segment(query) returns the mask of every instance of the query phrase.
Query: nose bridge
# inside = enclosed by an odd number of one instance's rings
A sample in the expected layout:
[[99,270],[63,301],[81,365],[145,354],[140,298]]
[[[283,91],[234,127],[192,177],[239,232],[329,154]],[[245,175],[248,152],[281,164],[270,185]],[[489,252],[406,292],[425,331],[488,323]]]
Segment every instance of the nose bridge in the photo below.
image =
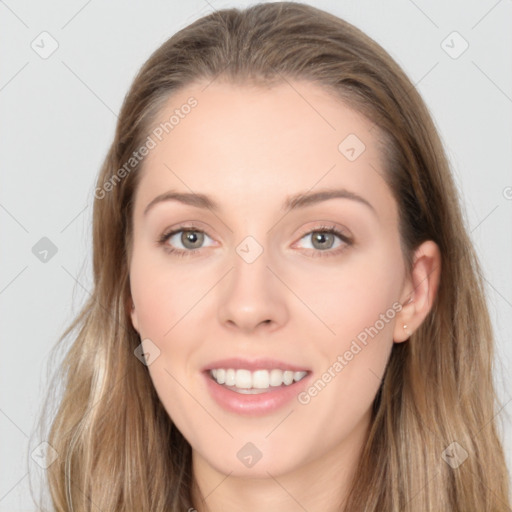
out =
[[218,313],[220,322],[248,331],[256,328],[261,324],[270,325],[277,325],[282,324],[286,321],[287,313],[284,294],[278,281],[267,266],[269,263],[268,252],[263,240],[261,242],[249,234],[235,248],[232,258],[233,269],[226,278],[226,282],[223,288]]

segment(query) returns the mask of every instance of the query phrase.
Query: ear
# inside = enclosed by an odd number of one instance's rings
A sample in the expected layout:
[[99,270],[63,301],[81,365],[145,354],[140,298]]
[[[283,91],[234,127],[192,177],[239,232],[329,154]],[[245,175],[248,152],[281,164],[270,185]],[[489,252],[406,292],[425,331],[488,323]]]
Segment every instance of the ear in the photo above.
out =
[[128,302],[128,307],[130,311],[130,313],[132,324],[135,330],[140,334],[139,331],[138,317],[133,300],[131,298]]
[[441,257],[439,248],[435,242],[429,240],[424,242],[416,249],[413,260],[413,267],[410,274],[405,283],[401,299],[402,309],[396,317],[393,340],[398,343],[406,341],[421,324],[431,310],[439,285],[441,270]]

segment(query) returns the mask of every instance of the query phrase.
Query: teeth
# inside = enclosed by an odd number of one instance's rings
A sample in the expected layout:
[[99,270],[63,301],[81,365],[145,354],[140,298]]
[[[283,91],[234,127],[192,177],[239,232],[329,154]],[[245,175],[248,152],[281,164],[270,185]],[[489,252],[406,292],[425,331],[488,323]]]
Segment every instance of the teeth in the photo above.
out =
[[227,369],[219,368],[210,370],[210,374],[217,383],[241,389],[266,389],[283,385],[289,386],[294,382],[300,381],[307,373],[306,371],[300,371],[294,372],[289,370],[285,371],[278,369],[249,371],[245,369]]
[[283,373],[281,370],[277,369],[272,369],[270,372],[270,377],[269,375],[270,382],[270,386],[280,386],[283,382]]
[[257,370],[252,373],[252,387],[259,389],[264,389],[268,388],[270,383],[269,380],[269,372],[266,370]]
[[236,380],[236,373],[234,369],[227,369],[226,371],[225,384],[227,386],[235,386]]

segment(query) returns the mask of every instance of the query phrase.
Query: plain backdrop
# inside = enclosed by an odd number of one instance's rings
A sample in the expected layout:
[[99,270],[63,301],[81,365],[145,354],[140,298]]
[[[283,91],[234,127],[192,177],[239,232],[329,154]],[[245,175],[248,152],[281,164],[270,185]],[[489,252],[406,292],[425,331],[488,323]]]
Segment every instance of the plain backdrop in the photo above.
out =
[[[0,294],[2,340],[0,366],[0,512],[35,511],[29,492],[28,466],[35,463],[30,454],[43,439],[30,439],[48,381],[46,366],[50,350],[81,306],[91,287],[91,213],[96,176],[113,136],[118,110],[135,74],[150,54],[176,31],[217,8],[247,6],[253,2],[211,0],[106,2],[81,0],[44,2],[0,1],[0,149],[1,161],[0,214],[1,237]],[[462,1],[391,0],[327,1],[306,2],[343,18],[360,28],[384,47],[404,69],[426,101],[445,144],[462,198],[467,224],[482,263],[490,312],[496,335],[496,384],[503,408],[498,414],[510,468],[512,464],[512,340],[512,214],[512,0],[482,0]],[[41,246],[49,251],[41,261]]]

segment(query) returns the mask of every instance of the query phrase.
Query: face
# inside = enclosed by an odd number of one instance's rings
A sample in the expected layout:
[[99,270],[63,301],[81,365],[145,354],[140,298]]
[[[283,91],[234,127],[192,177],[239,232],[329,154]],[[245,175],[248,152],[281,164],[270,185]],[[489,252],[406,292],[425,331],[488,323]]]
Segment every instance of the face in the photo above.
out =
[[[129,270],[133,302],[132,321],[149,355],[149,373],[164,408],[193,448],[194,466],[225,474],[259,477],[278,476],[331,459],[333,464],[359,449],[367,433],[371,408],[397,332],[397,315],[403,295],[405,270],[400,247],[397,206],[383,177],[383,163],[377,147],[377,127],[322,89],[305,81],[264,88],[216,82],[195,84],[172,95],[154,126],[167,122],[177,108],[182,114],[172,127],[146,155],[134,205],[134,247]],[[192,95],[198,103],[192,108],[182,108]]]

